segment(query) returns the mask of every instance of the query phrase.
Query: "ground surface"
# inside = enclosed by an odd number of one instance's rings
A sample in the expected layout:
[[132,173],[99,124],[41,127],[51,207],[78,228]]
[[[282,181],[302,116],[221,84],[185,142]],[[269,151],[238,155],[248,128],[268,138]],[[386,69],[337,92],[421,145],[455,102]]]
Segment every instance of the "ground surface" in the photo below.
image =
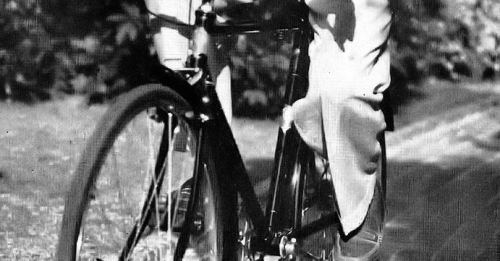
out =
[[[430,83],[419,87],[420,95],[400,108],[396,120],[397,131],[387,135],[389,168],[387,204],[388,210],[386,233],[383,245],[384,260],[499,260],[500,225],[500,87],[496,84],[462,84]],[[96,121],[105,110],[103,106],[90,107],[82,106],[79,98],[72,97],[67,100],[29,106],[15,103],[9,104],[0,102],[0,260],[52,260],[63,207],[63,200],[82,146],[91,133]],[[267,191],[269,168],[271,168],[277,122],[260,120],[234,119],[235,134],[255,183],[257,193],[263,197]]]

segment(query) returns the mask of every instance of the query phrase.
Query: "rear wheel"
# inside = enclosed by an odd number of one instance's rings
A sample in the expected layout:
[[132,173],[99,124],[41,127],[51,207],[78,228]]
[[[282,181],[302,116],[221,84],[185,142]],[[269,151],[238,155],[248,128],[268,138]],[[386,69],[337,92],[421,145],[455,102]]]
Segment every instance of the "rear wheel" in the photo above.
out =
[[120,97],[101,120],[82,155],[66,202],[57,254],[59,260],[221,260],[225,251],[234,251],[234,249],[224,249],[229,232],[221,227],[225,208],[209,155],[201,152],[200,130],[191,118],[194,112],[186,101],[168,88],[158,85],[148,85],[139,87]]
[[[327,170],[328,166],[325,160],[319,156],[315,155],[314,157],[310,157],[306,168],[307,172],[304,178],[304,188],[302,192],[301,213],[301,225],[304,226],[313,222],[331,213],[335,210],[335,204],[331,174]],[[314,233],[304,238],[301,242],[303,250],[320,259],[327,260],[333,247],[334,234],[338,228],[334,225],[330,225],[325,227]],[[312,260],[306,258],[303,260]]]

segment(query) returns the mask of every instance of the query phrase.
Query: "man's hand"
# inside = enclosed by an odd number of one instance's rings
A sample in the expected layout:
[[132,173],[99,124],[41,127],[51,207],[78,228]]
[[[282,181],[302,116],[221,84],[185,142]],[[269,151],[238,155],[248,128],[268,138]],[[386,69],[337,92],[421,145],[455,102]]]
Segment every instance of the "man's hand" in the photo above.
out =
[[214,2],[214,6],[217,11],[217,12],[221,11],[223,12],[226,7],[231,6],[243,3],[251,3],[255,0],[215,0]]
[[338,0],[334,1],[330,0],[305,0],[305,2],[309,7],[311,10],[317,13],[322,14],[337,13],[342,12],[340,11],[346,8],[344,7],[348,5],[352,5],[352,0]]

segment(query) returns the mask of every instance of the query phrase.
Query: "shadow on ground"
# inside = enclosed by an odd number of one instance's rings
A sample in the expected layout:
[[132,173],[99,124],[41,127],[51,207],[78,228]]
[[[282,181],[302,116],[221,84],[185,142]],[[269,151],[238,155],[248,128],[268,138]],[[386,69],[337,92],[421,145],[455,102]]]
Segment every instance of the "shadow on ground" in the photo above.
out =
[[450,167],[443,167],[438,164],[427,164],[419,162],[389,162],[387,205],[388,212],[384,245],[385,260],[499,260],[500,211],[500,165],[477,158],[472,157],[456,160],[461,163]]
[[[388,161],[387,209],[386,226],[382,260],[402,261],[439,260],[500,260],[499,252],[500,236],[500,166],[474,157],[457,159],[460,164],[444,167],[439,164],[431,164],[419,162],[406,162]],[[262,158],[247,160],[247,168],[261,203],[265,203],[268,190],[269,176],[273,163],[272,159]]]
[[254,190],[258,197],[260,203],[262,207],[266,207],[267,197],[268,193],[271,174],[273,168],[274,160],[270,158],[255,158],[257,159],[252,159],[245,161],[248,173],[251,181],[254,186]]

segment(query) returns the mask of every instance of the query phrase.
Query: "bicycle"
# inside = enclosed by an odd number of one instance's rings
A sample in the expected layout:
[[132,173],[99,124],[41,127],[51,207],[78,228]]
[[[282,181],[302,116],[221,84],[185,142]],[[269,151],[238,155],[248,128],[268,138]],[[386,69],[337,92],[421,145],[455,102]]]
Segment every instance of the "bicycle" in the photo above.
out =
[[[160,76],[157,83],[140,86],[118,97],[98,124],[82,155],[66,201],[57,253],[58,260],[143,260],[162,257],[166,260],[262,260],[267,255],[279,256],[287,260],[327,260],[331,246],[332,230],[338,226],[339,221],[335,211],[331,181],[327,172],[317,172],[314,153],[301,139],[291,120],[286,117],[278,131],[275,159],[266,211],[262,210],[247,173],[230,128],[222,110],[207,65],[206,46],[194,44],[197,49],[189,60],[190,66],[175,72],[159,64],[150,70]],[[275,19],[265,23],[217,24],[210,0],[204,0],[197,12],[194,26],[180,23],[168,17],[159,17],[194,34],[193,42],[204,43],[211,35],[222,34],[251,33],[269,31],[293,35],[293,47],[285,94],[285,108],[304,96],[307,90],[308,55],[307,50],[311,36],[307,7],[303,1],[297,1],[293,14],[286,19]],[[123,164],[125,172],[116,167]],[[142,169],[139,163],[145,163],[146,167]]]

